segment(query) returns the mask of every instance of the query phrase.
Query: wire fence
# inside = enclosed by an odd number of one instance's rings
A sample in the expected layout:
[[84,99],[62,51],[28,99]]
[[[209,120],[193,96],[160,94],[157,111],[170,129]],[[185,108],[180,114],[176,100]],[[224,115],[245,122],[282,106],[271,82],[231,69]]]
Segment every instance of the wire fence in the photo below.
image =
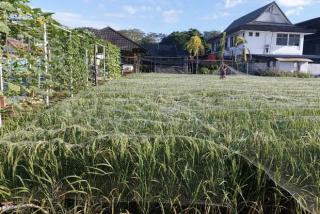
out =
[[142,72],[146,72],[148,73],[152,72],[157,73],[166,73],[189,74],[210,74],[219,73],[219,70],[222,64],[223,65],[233,66],[233,60],[215,60],[201,59],[197,59],[193,57],[170,57],[148,56],[144,56],[141,60],[142,68]]

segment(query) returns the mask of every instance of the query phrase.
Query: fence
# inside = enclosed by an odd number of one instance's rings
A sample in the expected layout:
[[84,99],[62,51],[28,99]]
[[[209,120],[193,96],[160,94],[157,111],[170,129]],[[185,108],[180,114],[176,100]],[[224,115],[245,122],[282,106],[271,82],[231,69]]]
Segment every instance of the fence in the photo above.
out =
[[[168,73],[189,74],[202,74],[217,73],[222,62],[221,60],[214,60],[200,59],[198,60],[192,57],[161,57],[149,56],[145,56],[141,59],[142,67],[142,72]],[[233,66],[233,62],[229,60],[224,60],[223,63],[228,65]]]

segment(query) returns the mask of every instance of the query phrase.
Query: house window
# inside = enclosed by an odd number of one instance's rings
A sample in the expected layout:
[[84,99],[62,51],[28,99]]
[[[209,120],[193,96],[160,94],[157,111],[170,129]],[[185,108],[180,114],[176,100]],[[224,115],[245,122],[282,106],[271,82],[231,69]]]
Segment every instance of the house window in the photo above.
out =
[[249,32],[249,36],[252,37],[253,36],[253,32]]
[[258,37],[260,36],[260,33],[258,32],[256,32],[255,36]]
[[275,43],[279,46],[287,46],[288,44],[288,34],[277,34],[277,43]]
[[300,46],[300,35],[298,34],[291,34],[289,37],[289,46]]

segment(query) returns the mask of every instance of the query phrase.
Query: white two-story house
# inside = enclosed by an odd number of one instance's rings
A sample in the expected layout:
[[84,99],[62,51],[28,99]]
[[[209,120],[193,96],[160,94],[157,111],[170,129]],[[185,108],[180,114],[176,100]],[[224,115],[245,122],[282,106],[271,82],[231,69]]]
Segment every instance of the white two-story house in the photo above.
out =
[[[315,31],[294,25],[290,21],[277,4],[275,1],[271,3],[236,20],[224,31],[227,33],[226,44],[225,43],[226,49],[225,55],[228,57],[242,55],[244,52],[248,54],[258,69],[264,70],[268,69],[295,72],[293,71],[308,72],[308,63],[313,61],[303,56],[304,36],[314,33]],[[213,52],[218,52],[220,47],[220,42],[218,37],[212,41]],[[241,45],[236,45],[236,38],[239,36],[245,38],[245,43]]]

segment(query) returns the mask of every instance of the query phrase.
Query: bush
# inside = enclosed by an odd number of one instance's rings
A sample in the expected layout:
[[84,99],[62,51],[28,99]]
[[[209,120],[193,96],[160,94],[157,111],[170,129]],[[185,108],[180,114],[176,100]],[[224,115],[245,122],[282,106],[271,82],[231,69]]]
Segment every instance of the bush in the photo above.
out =
[[205,65],[201,66],[200,70],[199,71],[200,74],[211,74],[218,73],[219,67],[220,66],[216,64],[214,65]]
[[255,75],[262,76],[279,77],[288,77],[305,78],[311,78],[312,76],[312,75],[308,73],[298,72],[294,72],[280,71],[270,70],[266,70],[268,71],[264,71],[255,73]]
[[121,54],[120,49],[116,46],[110,43],[107,43],[106,50],[106,65],[109,76],[109,77],[114,78],[121,76],[121,65],[120,67],[121,61]]
[[199,71],[200,74],[210,74],[211,72],[208,68],[204,67],[201,67]]

